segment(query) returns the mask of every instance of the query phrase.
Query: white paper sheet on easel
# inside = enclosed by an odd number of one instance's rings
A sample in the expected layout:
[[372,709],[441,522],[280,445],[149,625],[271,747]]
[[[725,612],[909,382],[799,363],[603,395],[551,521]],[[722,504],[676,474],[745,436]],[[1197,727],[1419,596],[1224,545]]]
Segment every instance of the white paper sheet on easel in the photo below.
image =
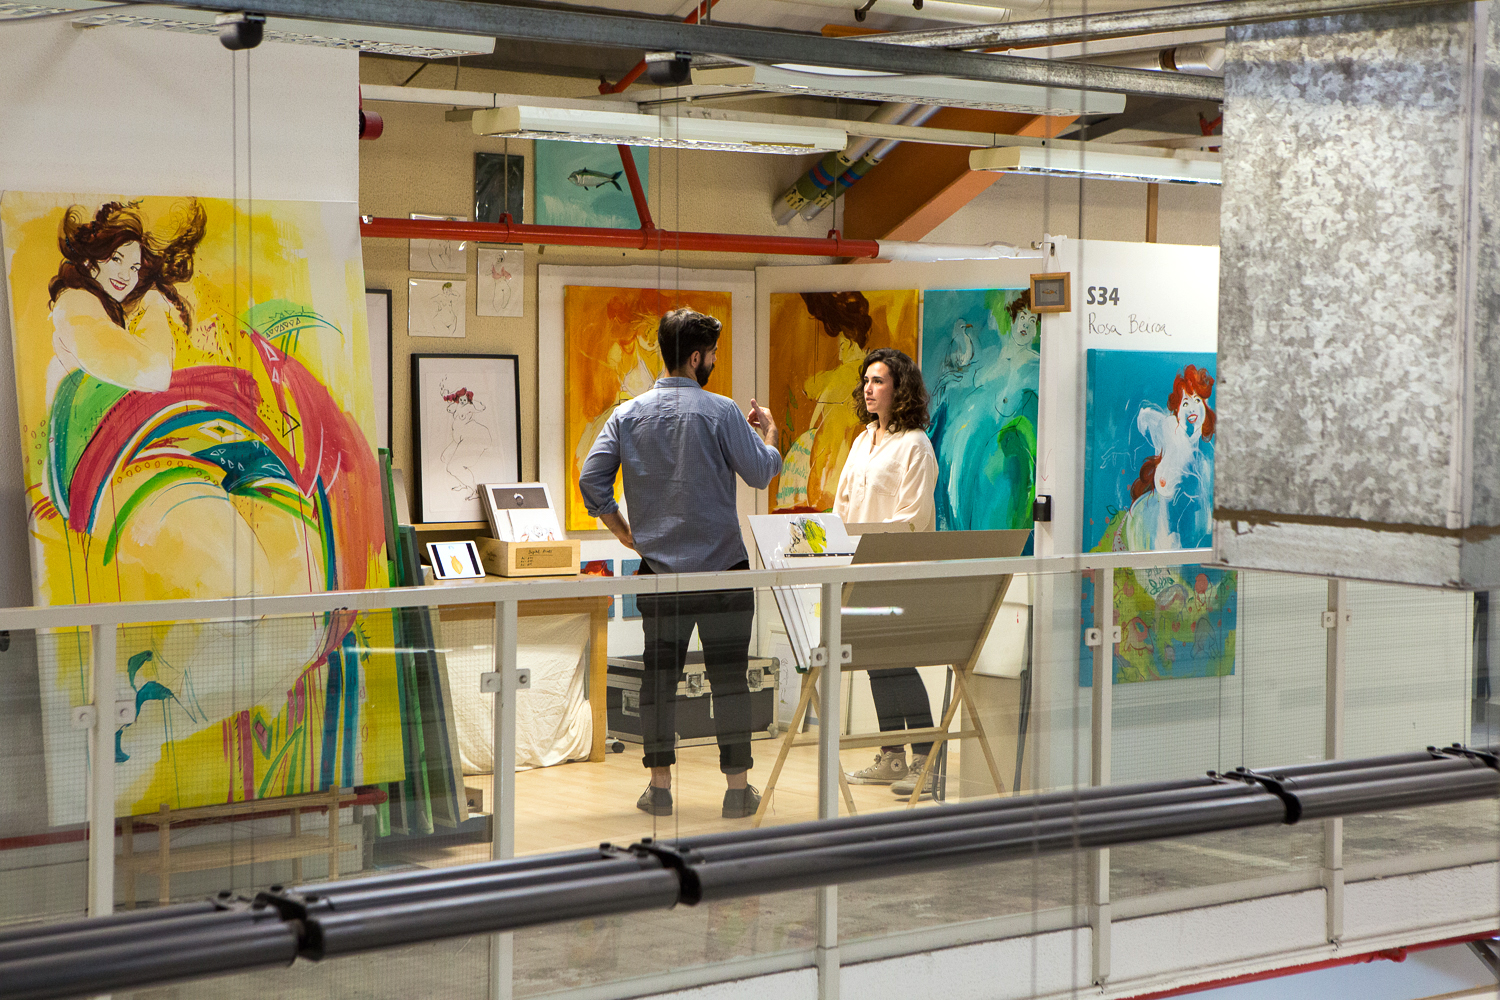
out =
[[[800,513],[791,514],[751,515],[748,519],[763,564],[771,570],[798,569],[813,566],[842,566],[851,564],[856,544],[847,533],[840,518],[832,513]],[[820,612],[821,588],[815,585],[771,588],[776,599],[799,670],[806,670],[810,665],[810,652],[820,637]]]

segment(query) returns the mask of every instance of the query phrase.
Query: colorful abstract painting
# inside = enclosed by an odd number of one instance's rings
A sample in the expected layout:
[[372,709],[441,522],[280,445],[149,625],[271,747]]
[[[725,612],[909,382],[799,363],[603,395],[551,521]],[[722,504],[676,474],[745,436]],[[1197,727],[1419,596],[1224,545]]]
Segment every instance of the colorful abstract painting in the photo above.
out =
[[[544,225],[582,226],[635,229],[641,225],[617,145],[543,140],[535,143],[535,211],[537,223]],[[649,190],[649,150],[644,147],[630,147],[643,191]]]
[[[258,201],[251,214],[222,199],[6,193],[0,201],[0,225],[9,286],[34,588],[39,605],[282,594],[386,586],[388,578],[356,206]],[[401,779],[405,774],[391,614],[339,612],[227,623],[169,623],[121,630],[118,640],[117,696],[133,702],[128,721],[116,721],[117,808],[121,815]],[[47,761],[82,760],[85,733],[69,728],[69,708],[87,703],[87,635],[72,631],[39,636]],[[77,774],[48,773],[52,823],[83,819],[83,789]]]
[[[622,620],[636,620],[642,617],[638,604],[638,594],[623,594],[621,598],[622,602]],[[621,576],[635,576],[640,569],[641,559],[624,559],[621,563]]]
[[1037,427],[1040,361],[1038,316],[1030,311],[1030,289],[977,289],[973,290],[930,290],[924,293],[921,370],[931,398],[929,432],[938,461],[938,481],[935,493],[938,530],[1031,529],[1036,477]]
[[[614,560],[610,559],[588,560],[580,563],[580,575],[584,576],[605,577],[614,577]],[[614,602],[612,598],[608,610],[608,617],[613,619],[615,615]]]
[[[1216,359],[1212,353],[1109,351],[1089,350],[1087,358],[1088,395],[1085,458],[1083,545],[1086,551],[1156,551],[1209,546],[1212,521]],[[1236,648],[1237,576],[1232,572],[1192,564],[1181,567],[1115,571],[1115,621],[1123,636],[1114,649],[1114,682],[1232,675]],[[1085,578],[1082,611],[1084,628],[1094,625],[1093,581]],[[1091,656],[1085,648],[1080,683],[1092,684]]]
[[781,473],[770,484],[770,506],[773,513],[829,511],[832,507],[840,474],[855,436],[862,430],[853,399],[865,353],[876,348],[891,346],[918,360],[918,293],[914,290],[889,291],[774,293],[770,296],[770,408],[779,426],[783,463]]
[[[661,315],[673,309],[686,306],[722,322],[716,366],[705,387],[708,391],[731,397],[733,341],[731,292],[662,289],[566,286],[564,290],[565,412],[564,430],[568,463],[565,528],[569,530],[602,530],[602,524],[588,514],[577,485],[582,465],[605,422],[618,405],[650,389],[663,370],[655,334]],[[617,480],[616,497],[621,495]]]

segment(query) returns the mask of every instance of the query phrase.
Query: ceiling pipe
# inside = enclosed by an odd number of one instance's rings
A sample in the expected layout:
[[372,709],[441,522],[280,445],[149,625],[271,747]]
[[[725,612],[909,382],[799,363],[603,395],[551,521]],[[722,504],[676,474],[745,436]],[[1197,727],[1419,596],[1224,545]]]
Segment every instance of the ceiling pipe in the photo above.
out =
[[522,224],[511,222],[481,223],[440,220],[416,220],[362,216],[361,235],[370,238],[465,240],[485,242],[601,247],[629,250],[711,252],[876,259],[881,254],[879,241],[846,239],[836,233],[825,238],[751,235],[671,231],[656,228],[620,229]]
[[361,236],[371,238],[459,240],[464,241],[601,247],[630,250],[709,252],[895,260],[927,261],[1040,258],[1043,253],[996,242],[984,245],[972,245],[845,239],[834,229],[827,238],[814,238],[672,231],[646,226],[635,230],[517,224],[504,218],[498,223],[388,218],[361,216]]
[[[935,51],[902,44],[880,44],[889,36],[837,38],[805,33],[707,23],[691,24],[592,10],[584,12],[558,7],[533,7],[468,0],[385,0],[377,5],[364,0],[256,0],[256,11],[271,15],[456,32],[461,34],[614,47],[648,52],[665,51],[713,53],[757,62],[788,63],[901,74],[946,76],[1074,90],[1107,91],[1182,100],[1223,101],[1222,81],[1179,74],[1166,74],[981,53]],[[222,11],[243,10],[244,0],[193,0],[193,6]]]
[[1221,75],[1226,55],[1225,46],[1210,44],[1191,44],[1153,50],[1114,53],[1098,56],[1090,56],[1085,61],[1091,65],[1107,65],[1166,72],[1179,72],[1204,75]]
[[[837,177],[829,188],[801,209],[800,214],[802,218],[811,221],[846,193],[848,189],[861,180],[895,148],[901,143],[897,139],[875,139],[868,150]],[[941,109],[934,105],[918,105],[900,124],[904,126],[921,126]]]
[[[827,195],[830,202],[834,196],[828,193],[846,173],[854,169],[881,140],[875,137],[857,137],[843,150],[825,154],[819,162],[780,195],[773,204],[772,213],[777,225],[785,225],[819,199]],[[866,121],[878,124],[904,124],[921,106],[913,103],[889,102],[878,107]],[[859,171],[862,175],[873,162]]]
[[954,28],[945,28],[855,36],[854,41],[876,41],[887,44],[948,49],[1008,48],[1066,44],[1082,41],[1202,28],[1217,28],[1358,13],[1371,13],[1447,4],[1451,0],[1212,0],[1178,6]]

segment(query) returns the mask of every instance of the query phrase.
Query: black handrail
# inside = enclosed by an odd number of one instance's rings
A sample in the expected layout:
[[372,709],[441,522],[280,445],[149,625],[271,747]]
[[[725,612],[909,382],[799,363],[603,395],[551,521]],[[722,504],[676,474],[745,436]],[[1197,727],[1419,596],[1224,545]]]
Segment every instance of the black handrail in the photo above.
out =
[[248,901],[223,894],[211,901],[0,932],[0,1000],[52,1000],[275,966],[444,938],[506,931],[536,925],[984,863],[1051,852],[1095,848],[1216,831],[1312,820],[1374,810],[1472,800],[1500,796],[1500,767],[1495,748],[1476,750],[1456,746],[1407,754],[1233,772],[1177,781],[1090,788],[797,824],[586,850],[269,890]]

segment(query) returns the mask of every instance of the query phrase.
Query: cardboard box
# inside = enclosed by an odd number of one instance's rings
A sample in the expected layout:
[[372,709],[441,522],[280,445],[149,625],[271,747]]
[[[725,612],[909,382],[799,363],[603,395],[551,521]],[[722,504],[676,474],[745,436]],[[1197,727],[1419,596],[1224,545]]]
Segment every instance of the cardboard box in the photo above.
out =
[[481,561],[487,573],[505,577],[576,576],[579,572],[581,543],[577,540],[566,540],[542,542],[509,542],[485,536],[476,539]]

